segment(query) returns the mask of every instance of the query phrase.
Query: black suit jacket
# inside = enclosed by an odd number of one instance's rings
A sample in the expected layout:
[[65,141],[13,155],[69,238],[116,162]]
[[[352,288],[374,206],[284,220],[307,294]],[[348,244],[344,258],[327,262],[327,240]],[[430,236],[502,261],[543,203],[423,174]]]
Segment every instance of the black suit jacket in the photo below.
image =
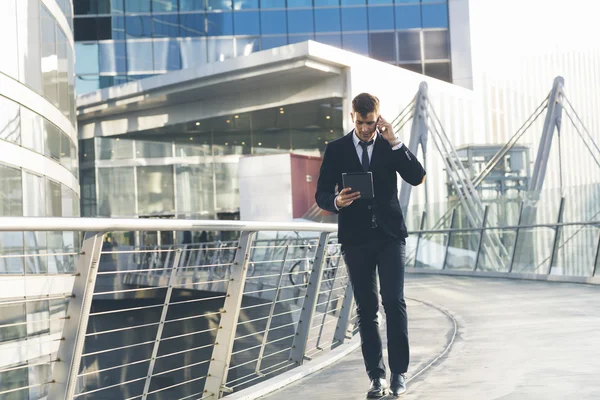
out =
[[[338,241],[343,244],[361,243],[372,226],[372,216],[374,212],[379,227],[392,237],[403,239],[408,236],[402,212],[398,201],[397,172],[408,183],[415,186],[423,182],[426,173],[421,164],[404,144],[399,150],[392,150],[390,145],[380,134],[375,141],[369,169],[373,173],[374,199],[358,199],[350,205],[339,210],[338,227]],[[326,147],[321,166],[315,197],[319,207],[330,212],[338,213],[335,207],[336,188],[343,189],[342,172],[364,172],[359,160],[352,136],[353,131],[343,137],[330,142]]]

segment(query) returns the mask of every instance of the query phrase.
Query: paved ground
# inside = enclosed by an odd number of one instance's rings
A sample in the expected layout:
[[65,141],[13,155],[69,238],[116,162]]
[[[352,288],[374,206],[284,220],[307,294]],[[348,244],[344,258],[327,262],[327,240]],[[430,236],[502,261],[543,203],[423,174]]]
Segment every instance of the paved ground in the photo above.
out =
[[[600,286],[558,283],[460,277],[409,275],[406,285],[406,296],[414,300],[408,302],[411,345],[412,350],[409,391],[403,398],[410,399],[596,399],[600,396]],[[265,397],[269,399],[363,399],[368,384],[359,350],[327,369]],[[458,324],[457,335],[448,353],[419,375],[413,377],[441,353],[452,340],[453,320],[436,308],[446,310]],[[431,306],[416,301],[424,301]]]

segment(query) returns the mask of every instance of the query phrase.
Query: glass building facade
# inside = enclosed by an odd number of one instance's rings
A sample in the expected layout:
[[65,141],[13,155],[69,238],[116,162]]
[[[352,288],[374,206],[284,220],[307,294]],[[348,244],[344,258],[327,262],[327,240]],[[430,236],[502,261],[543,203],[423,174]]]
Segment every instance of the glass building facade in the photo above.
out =
[[[75,104],[74,45],[72,26],[72,6],[70,0],[2,0],[0,11],[0,33],[4,39],[0,42],[0,164],[0,216],[57,217],[79,216],[79,192]],[[47,396],[47,387],[33,384],[50,381],[50,364],[44,364],[53,359],[53,350],[45,344],[61,337],[62,325],[57,319],[65,315],[66,299],[37,292],[36,285],[27,285],[28,279],[45,280],[43,285],[47,290],[51,279],[73,274],[73,253],[79,249],[78,235],[72,232],[0,232],[0,279],[15,283],[8,292],[0,293],[0,385],[7,393],[0,395],[1,399],[38,399]],[[25,293],[31,294],[30,301],[22,301]],[[27,389],[10,391],[21,386]]]
[[331,45],[450,82],[451,78],[450,43],[447,0],[75,0],[75,32],[77,63],[77,93],[82,94],[106,87],[171,71],[193,67],[284,45],[312,40]]

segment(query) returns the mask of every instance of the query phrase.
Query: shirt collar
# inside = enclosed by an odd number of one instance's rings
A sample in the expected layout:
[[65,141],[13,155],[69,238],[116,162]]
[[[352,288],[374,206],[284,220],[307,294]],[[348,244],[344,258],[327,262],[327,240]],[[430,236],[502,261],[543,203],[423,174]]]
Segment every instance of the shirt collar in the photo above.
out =
[[[353,129],[352,134],[353,142],[356,148],[357,146],[358,148],[360,141],[360,140],[357,136],[355,130],[356,129]],[[376,140],[378,135],[378,131],[377,130],[374,136],[373,137],[374,142]]]

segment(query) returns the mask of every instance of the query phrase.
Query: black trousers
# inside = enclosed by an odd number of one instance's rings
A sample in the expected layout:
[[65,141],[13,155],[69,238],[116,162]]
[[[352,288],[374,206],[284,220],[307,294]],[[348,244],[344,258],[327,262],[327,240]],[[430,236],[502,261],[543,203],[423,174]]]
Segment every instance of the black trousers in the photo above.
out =
[[409,361],[409,346],[406,304],[404,298],[405,241],[391,237],[378,228],[374,228],[365,234],[362,244],[342,245],[342,253],[347,267],[357,306],[359,331],[361,336],[361,347],[367,373],[371,379],[378,378],[385,378],[386,371],[383,359],[382,344],[377,316],[379,308],[379,298],[377,293],[376,272],[378,271],[382,301],[386,316],[389,367],[392,373],[398,374],[407,372]]

